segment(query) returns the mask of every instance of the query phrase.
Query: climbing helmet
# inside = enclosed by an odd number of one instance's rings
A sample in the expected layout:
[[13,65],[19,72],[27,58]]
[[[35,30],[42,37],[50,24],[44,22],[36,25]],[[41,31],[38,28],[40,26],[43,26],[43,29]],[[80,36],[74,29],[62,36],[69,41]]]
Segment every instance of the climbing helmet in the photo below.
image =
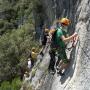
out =
[[60,20],[58,21],[63,25],[67,26],[72,22],[67,18],[63,18]]

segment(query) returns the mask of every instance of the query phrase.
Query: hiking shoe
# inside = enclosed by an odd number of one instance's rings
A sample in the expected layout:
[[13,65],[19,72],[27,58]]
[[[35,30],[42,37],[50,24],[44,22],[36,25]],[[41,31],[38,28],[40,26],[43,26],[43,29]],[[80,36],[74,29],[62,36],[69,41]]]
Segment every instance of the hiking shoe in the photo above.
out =
[[65,74],[60,71],[56,73],[60,75],[60,76],[64,76]]

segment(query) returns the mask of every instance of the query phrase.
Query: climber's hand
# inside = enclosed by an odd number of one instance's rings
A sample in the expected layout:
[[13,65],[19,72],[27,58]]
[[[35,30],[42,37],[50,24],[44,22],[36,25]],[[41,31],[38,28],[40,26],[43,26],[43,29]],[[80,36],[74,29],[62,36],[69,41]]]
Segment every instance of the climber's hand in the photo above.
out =
[[78,34],[77,36],[73,38],[73,47],[75,47],[76,46],[79,39],[79,38]]
[[73,35],[73,37],[77,37],[79,35],[75,32]]

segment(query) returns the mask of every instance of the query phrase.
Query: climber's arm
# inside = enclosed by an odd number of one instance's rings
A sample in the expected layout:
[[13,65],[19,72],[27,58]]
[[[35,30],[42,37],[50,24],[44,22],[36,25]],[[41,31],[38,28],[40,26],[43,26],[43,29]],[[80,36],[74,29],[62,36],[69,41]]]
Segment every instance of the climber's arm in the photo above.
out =
[[65,42],[67,42],[71,40],[78,35],[76,34],[78,33],[74,33],[74,34],[66,38],[63,34],[60,38]]

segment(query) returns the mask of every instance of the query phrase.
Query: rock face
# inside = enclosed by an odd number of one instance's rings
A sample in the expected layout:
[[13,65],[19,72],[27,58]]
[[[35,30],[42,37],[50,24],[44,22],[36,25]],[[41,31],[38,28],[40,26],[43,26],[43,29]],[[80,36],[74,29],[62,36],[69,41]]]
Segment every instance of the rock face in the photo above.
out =
[[70,18],[72,22],[70,28],[69,26],[69,30],[73,30],[68,32],[70,32],[70,34],[75,31],[78,32],[79,38],[79,40],[76,48],[72,51],[71,56],[71,64],[66,73],[64,77],[61,77],[56,75],[52,76],[50,75],[46,75],[45,82],[41,87],[39,90],[90,90],[90,61],[89,63],[90,57],[90,46],[89,48],[90,40],[90,8],[90,0],[42,0],[42,4],[45,11],[44,12],[47,18],[44,22],[51,24],[56,18],[66,17]]
[[[64,82],[65,77],[63,78],[55,76],[54,81],[52,85],[52,88],[50,89],[42,89],[45,90],[80,90],[78,89],[83,90],[90,90],[90,61],[89,63],[90,57],[89,58],[90,52],[89,51],[90,47],[89,46],[90,42],[90,38],[89,40],[90,36],[89,34],[90,30],[90,1],[88,0],[43,0],[44,5],[43,3],[43,5],[47,8],[45,9],[48,17],[49,17],[52,23],[53,19],[61,17],[67,17],[71,19],[72,23],[72,24],[69,29],[71,29],[77,31],[79,35],[79,42],[76,48],[75,53],[73,51],[72,60],[73,58],[72,62],[73,61],[71,66],[69,67],[71,67],[69,72],[66,76],[66,77],[68,76]],[[73,56],[74,54],[74,58]],[[74,65],[74,69],[73,67]]]

